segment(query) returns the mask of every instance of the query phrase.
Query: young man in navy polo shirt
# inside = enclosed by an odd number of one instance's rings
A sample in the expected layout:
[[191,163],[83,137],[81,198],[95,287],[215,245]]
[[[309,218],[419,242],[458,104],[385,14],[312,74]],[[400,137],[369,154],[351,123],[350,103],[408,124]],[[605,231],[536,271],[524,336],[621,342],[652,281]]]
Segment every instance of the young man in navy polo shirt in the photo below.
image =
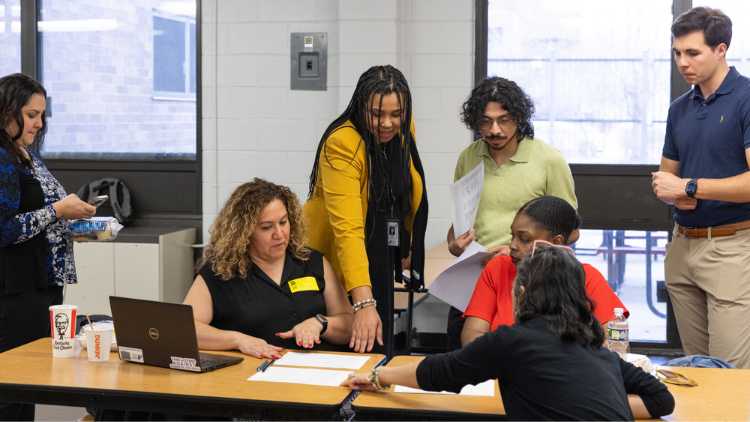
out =
[[693,88],[678,98],[670,106],[660,171],[652,174],[653,191],[660,200],[675,207],[674,218],[676,223],[673,240],[669,248],[665,264],[666,280],[685,354],[712,354],[743,368],[750,368],[750,325],[747,321],[750,305],[750,81],[726,63],[726,53],[731,41],[732,27],[731,20],[719,10],[702,7],[696,7],[680,15],[672,25],[674,59],[681,75]]

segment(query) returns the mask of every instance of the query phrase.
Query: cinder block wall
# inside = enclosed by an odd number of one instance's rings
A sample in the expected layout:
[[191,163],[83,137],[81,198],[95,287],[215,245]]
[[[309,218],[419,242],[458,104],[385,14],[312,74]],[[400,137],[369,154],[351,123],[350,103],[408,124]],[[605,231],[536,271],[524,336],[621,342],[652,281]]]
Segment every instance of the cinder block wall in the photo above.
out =
[[[211,223],[228,196],[236,186],[256,176],[288,185],[304,200],[316,145],[326,125],[342,111],[348,102],[359,74],[373,64],[393,64],[405,73],[413,92],[418,144],[425,167],[430,206],[427,240],[428,247],[442,241],[450,224],[450,199],[448,187],[459,151],[471,141],[471,133],[460,123],[458,112],[473,84],[474,44],[474,0],[277,0],[203,0],[203,200],[204,242]],[[293,91],[289,89],[289,42],[291,32],[328,32],[328,91]]]

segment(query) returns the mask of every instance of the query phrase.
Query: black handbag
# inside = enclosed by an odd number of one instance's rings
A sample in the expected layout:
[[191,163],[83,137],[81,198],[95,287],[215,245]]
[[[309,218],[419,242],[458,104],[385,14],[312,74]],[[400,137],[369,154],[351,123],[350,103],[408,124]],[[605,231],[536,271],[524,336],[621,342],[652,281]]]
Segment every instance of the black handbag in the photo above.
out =
[[115,178],[102,178],[91,182],[83,186],[78,190],[77,195],[84,201],[88,201],[96,196],[105,195],[109,195],[109,204],[112,209],[115,218],[123,225],[127,225],[132,219],[133,210],[131,204],[131,195],[129,189],[122,180]]

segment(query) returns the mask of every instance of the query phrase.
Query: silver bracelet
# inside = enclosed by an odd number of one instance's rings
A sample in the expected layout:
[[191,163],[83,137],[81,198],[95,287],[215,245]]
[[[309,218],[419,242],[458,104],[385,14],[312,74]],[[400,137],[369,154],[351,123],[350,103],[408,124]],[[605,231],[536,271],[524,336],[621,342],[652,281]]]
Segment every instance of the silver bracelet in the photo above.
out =
[[376,306],[377,302],[374,298],[369,298],[357,302],[353,304],[353,311],[356,312],[364,308],[371,306]]

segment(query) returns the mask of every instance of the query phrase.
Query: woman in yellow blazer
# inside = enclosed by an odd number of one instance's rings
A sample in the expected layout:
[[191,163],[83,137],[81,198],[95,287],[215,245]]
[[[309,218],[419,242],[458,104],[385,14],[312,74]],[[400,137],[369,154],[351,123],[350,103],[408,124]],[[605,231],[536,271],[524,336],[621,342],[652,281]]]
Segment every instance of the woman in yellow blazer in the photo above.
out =
[[309,198],[303,209],[309,246],[323,253],[330,262],[352,299],[355,313],[350,347],[358,352],[372,351],[376,341],[389,356],[393,351],[393,288],[394,274],[401,275],[403,270],[410,270],[410,287],[421,286],[424,261],[424,238],[428,209],[423,170],[414,139],[411,95],[403,74],[391,65],[372,67],[361,75],[347,109],[329,125],[321,138],[311,176]]

